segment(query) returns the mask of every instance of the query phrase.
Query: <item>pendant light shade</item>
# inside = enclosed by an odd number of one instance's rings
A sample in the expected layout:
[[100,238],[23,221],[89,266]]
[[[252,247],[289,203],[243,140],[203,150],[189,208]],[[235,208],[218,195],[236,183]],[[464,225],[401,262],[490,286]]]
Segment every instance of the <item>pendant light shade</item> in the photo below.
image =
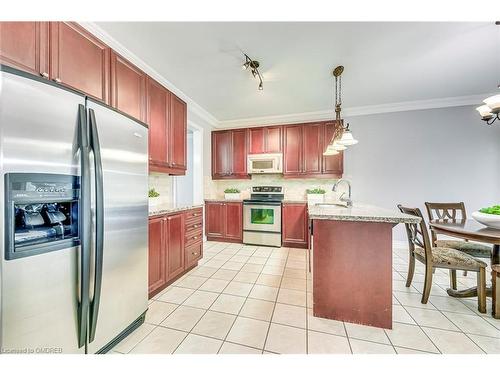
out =
[[333,145],[331,144],[329,144],[326,149],[324,153],[322,154],[325,156],[330,156],[339,154],[339,151],[335,149]]
[[483,105],[481,106],[476,108],[476,109],[480,114],[483,120],[484,119],[489,119],[493,117],[493,115],[489,106],[487,105]]
[[336,142],[341,145],[346,146],[354,145],[358,143],[358,140],[354,139],[354,138],[350,130],[349,129],[345,129],[340,140],[337,140]]
[[333,144],[333,149],[337,151],[342,151],[347,149],[348,148],[344,145],[338,143],[338,141],[334,141]]
[[[487,98],[483,101],[489,109],[491,113],[495,113],[495,114],[500,112],[500,94],[498,94]],[[478,108],[481,108],[486,106],[482,106]]]

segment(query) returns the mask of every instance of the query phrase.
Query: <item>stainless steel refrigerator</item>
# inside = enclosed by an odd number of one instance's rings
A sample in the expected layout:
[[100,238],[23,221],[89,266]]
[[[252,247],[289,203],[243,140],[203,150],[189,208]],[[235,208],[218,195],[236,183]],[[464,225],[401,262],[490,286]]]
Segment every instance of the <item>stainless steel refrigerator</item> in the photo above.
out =
[[0,234],[2,249],[0,268],[0,352],[7,353],[91,353],[105,352],[143,322],[147,308],[148,186],[148,131],[145,125],[81,94],[1,65],[0,74]]

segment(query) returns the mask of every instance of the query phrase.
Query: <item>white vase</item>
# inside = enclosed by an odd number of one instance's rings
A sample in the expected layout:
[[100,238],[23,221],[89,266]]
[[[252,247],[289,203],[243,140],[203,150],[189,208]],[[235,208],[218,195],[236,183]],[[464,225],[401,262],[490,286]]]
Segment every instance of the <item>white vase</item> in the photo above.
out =
[[160,201],[159,197],[149,197],[148,203],[149,209],[149,210],[154,209],[158,207],[160,203]]
[[240,193],[225,193],[225,199],[228,200],[239,200],[240,198]]
[[326,194],[307,194],[307,203],[311,205],[324,203],[324,195]]

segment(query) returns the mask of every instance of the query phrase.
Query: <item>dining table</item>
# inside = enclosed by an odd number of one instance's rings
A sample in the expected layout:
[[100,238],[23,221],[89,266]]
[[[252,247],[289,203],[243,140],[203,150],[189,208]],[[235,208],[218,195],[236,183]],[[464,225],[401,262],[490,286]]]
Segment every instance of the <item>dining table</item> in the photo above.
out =
[[[491,228],[483,225],[474,220],[469,219],[465,220],[441,220],[432,220],[429,227],[437,234],[444,235],[469,241],[484,243],[492,245],[491,254],[491,265],[500,264],[500,229]],[[464,298],[477,296],[477,286],[462,290],[455,290],[449,287],[447,290],[448,295],[458,298]],[[492,309],[494,311],[500,311],[500,300],[495,300]],[[487,296],[492,296],[492,287],[487,287]]]

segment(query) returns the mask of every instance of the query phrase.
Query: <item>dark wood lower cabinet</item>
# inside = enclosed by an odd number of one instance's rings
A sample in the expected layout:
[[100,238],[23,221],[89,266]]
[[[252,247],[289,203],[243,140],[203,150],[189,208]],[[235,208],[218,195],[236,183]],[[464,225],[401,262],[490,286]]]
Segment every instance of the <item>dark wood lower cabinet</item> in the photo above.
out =
[[208,241],[210,240],[241,243],[243,236],[243,209],[242,202],[218,201],[205,201],[205,228]]
[[289,247],[308,248],[309,237],[307,203],[288,203],[284,202],[282,208],[282,238],[283,246]]
[[171,283],[197,264],[203,255],[203,221],[202,208],[196,208],[190,210],[149,218],[149,286],[148,290],[150,298],[158,293]]
[[167,282],[167,271],[166,262],[167,250],[165,245],[164,232],[164,226],[165,218],[161,217],[156,217],[149,220],[149,246],[148,269],[149,279],[148,288],[148,292],[150,296],[155,294],[162,289],[163,289]]

